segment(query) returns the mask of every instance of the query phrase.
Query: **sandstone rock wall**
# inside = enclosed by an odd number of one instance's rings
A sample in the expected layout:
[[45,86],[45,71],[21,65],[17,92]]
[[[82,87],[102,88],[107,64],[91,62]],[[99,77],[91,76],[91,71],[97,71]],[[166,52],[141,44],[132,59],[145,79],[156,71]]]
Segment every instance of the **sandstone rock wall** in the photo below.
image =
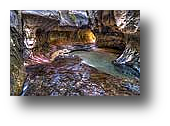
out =
[[131,67],[132,68],[140,75],[140,11],[136,10],[132,11],[128,11],[124,10],[125,11],[115,11],[115,15],[116,23],[118,27],[118,28],[124,35],[124,40],[123,40],[126,44],[125,50],[123,52],[114,62],[114,64],[119,65],[126,65]]
[[22,92],[22,88],[26,74],[25,71],[23,64],[23,50],[24,46],[22,32],[21,18],[21,14],[20,11],[10,11],[10,95],[18,95]]
[[51,43],[57,45],[74,45],[79,44],[83,45],[87,44],[91,44],[95,43],[96,39],[96,38],[93,33],[90,29],[77,29],[79,30],[71,31],[53,31],[49,33],[49,41],[48,39],[49,43]]
[[127,34],[136,33],[139,29],[140,31],[140,11],[138,10],[115,10],[114,13],[115,20],[117,27],[118,25],[119,30],[120,30],[124,33],[129,33]]
[[[41,13],[36,11],[34,14],[23,13],[24,19],[26,24],[33,28],[34,34],[36,35],[36,39],[38,46],[47,42],[57,45],[70,44],[70,45],[75,44],[87,44],[90,42],[91,38],[95,38],[96,44],[98,47],[105,48],[113,48],[120,49],[123,53],[113,62],[116,64],[124,64],[129,65],[138,70],[140,65],[140,10],[97,10],[99,11],[91,10],[87,11],[48,11],[48,13],[44,12]],[[87,32],[83,29],[91,29],[93,33]],[[135,59],[139,59],[137,63]],[[138,64],[135,66],[131,64]],[[37,32],[39,28],[40,32]]]
[[98,47],[115,48],[123,50],[125,46],[125,44],[123,40],[124,36],[124,34],[119,30],[118,29],[118,28],[115,21],[114,12],[113,10],[99,10],[97,13],[96,21],[94,25],[95,25],[94,29],[95,33],[97,39],[96,44]]
[[138,50],[139,46],[138,43],[132,42],[133,43],[128,43],[126,46],[125,50],[123,52],[114,62],[115,65],[125,65],[129,66],[134,69],[140,74],[140,51]]
[[[140,11],[138,10],[100,10],[98,11],[97,12],[97,17],[95,17],[96,22],[92,25],[96,26],[94,28],[97,38],[97,45],[101,46],[99,47],[105,46],[113,48],[115,45],[119,45],[119,43],[124,43],[125,46],[129,41],[133,40],[137,33],[138,35],[140,31]],[[139,37],[140,35],[135,38]]]

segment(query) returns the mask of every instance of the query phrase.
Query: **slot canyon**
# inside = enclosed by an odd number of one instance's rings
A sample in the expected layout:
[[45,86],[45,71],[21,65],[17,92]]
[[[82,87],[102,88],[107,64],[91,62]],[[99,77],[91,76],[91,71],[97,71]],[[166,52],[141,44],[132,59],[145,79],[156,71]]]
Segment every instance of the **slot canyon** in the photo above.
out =
[[11,10],[10,13],[10,95],[13,96],[129,96],[140,95],[140,10]]

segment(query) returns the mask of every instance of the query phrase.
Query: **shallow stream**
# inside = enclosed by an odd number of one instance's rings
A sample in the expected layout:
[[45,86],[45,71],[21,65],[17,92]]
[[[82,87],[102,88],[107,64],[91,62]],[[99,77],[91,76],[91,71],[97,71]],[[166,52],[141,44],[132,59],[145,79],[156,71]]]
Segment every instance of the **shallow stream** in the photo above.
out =
[[22,95],[30,96],[28,95],[44,96],[99,96],[112,96],[119,95],[123,96],[128,95],[136,95],[140,94],[139,88],[138,81],[135,77],[130,74],[127,74],[127,72],[120,72],[117,67],[112,64],[112,61],[117,58],[120,52],[112,51],[101,49],[96,48],[96,49],[89,51],[75,51],[71,53],[61,56],[56,57],[54,61],[50,63],[42,63],[27,66],[26,69],[27,74],[27,78],[24,84]]

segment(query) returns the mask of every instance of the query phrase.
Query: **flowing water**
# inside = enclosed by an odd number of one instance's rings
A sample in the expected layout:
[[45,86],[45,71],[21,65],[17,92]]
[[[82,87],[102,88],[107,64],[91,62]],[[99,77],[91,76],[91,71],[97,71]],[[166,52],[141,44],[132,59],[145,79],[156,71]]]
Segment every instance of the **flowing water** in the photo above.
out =
[[[110,95],[108,96],[115,95],[136,95],[140,94],[138,86],[138,81],[130,74],[124,74],[128,72],[123,73],[116,69],[118,68],[112,64],[112,61],[117,58],[120,54],[113,50],[109,51],[109,50],[95,48],[94,50],[88,51],[75,51],[66,55],[56,57],[56,58],[53,62],[49,63],[43,62],[45,63],[40,63],[32,65],[28,65],[26,68],[27,74],[27,78],[24,84],[23,91],[21,95],[34,95],[39,96],[45,95],[45,96],[49,95],[54,96],[101,96]],[[39,62],[39,57],[38,60]]]
[[116,49],[115,51],[113,50],[109,51],[105,49],[99,49],[97,48],[92,51],[76,51],[71,54],[73,54],[79,56],[82,60],[83,58],[83,63],[84,63],[93,67],[101,71],[114,76],[125,77],[125,76],[130,77],[134,77],[134,75],[132,73],[132,69],[128,68],[130,69],[124,68],[124,69],[120,71],[117,66],[113,65],[112,62],[114,60],[118,57],[118,54],[114,53],[113,52],[113,51],[116,52]]

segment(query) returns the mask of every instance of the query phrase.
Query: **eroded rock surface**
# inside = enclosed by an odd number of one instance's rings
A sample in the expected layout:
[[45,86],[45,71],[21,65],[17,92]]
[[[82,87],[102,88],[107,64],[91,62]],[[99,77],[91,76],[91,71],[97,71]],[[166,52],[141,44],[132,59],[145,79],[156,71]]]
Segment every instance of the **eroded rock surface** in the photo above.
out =
[[133,71],[136,71],[137,74],[135,74],[139,79],[140,75],[140,36],[137,32],[137,34],[132,34],[128,35],[127,45],[126,45],[125,49],[121,55],[115,60],[113,62],[114,64],[119,66],[123,68],[127,67],[125,66],[133,68]]
[[22,33],[21,18],[21,13],[18,11],[10,11],[10,95],[19,95],[21,92],[23,87],[23,83],[24,83],[26,75],[23,63],[24,63],[23,56],[23,52],[24,46]]
[[118,25],[119,30],[120,30],[124,33],[136,33],[139,29],[140,31],[140,11],[138,10],[115,10],[114,13],[115,20],[116,22],[117,27]]
[[125,50],[123,52],[113,63],[123,68],[127,67],[131,67],[135,73],[137,74],[135,74],[139,79],[140,75],[140,11],[136,10],[132,11],[125,10],[123,11],[115,11],[115,15],[116,23],[118,27],[122,32],[124,35],[124,41],[126,44]]

